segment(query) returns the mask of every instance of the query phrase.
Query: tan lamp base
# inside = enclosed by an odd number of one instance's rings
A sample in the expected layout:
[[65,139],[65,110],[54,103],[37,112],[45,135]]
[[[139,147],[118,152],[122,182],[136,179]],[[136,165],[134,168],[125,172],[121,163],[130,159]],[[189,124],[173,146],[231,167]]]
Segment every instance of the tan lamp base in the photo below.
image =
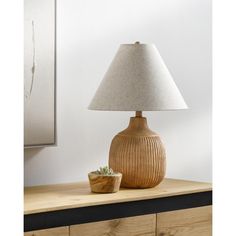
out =
[[109,166],[115,171],[122,173],[122,177],[121,186],[129,188],[148,188],[153,187],[159,184],[163,179],[165,175],[166,165],[165,149],[161,141],[159,136],[148,128],[146,117],[142,117],[141,112],[139,113],[136,112],[136,117],[131,117],[130,122],[128,128],[123,131],[119,133],[113,138],[110,149],[109,158]]

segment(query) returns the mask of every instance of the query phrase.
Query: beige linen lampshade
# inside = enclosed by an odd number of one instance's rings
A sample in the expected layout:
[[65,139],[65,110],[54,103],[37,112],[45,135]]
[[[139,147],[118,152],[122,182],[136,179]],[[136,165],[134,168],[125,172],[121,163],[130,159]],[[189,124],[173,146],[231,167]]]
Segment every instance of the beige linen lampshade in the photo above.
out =
[[163,180],[166,170],[166,156],[164,146],[158,134],[149,129],[146,118],[142,116],[142,111],[174,110],[188,108],[172,77],[155,46],[151,44],[141,44],[137,42],[134,44],[125,44],[121,45],[97,91],[88,108],[94,110],[119,111],[136,111],[136,116],[130,118],[130,122],[128,127],[113,138],[110,149],[109,156],[109,166],[115,171],[122,173],[122,177],[121,186],[132,188],[148,188],[156,186]]
[[166,110],[185,109],[187,106],[172,77],[154,44],[142,44],[137,43],[133,44],[122,44],[119,49],[98,89],[88,108],[94,110],[119,111],[151,111]]

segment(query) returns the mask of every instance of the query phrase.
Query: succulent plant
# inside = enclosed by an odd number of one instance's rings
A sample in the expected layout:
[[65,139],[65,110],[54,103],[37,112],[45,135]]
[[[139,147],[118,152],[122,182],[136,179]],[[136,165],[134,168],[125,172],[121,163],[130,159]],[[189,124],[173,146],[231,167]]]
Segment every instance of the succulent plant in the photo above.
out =
[[114,171],[110,168],[107,166],[103,166],[105,167],[101,167],[96,171],[95,172],[96,174],[101,175],[113,175],[114,173]]

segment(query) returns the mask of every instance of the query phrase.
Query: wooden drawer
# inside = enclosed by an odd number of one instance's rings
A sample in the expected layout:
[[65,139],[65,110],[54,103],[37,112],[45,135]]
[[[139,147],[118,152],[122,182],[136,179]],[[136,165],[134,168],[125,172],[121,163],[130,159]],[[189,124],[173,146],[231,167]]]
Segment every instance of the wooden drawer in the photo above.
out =
[[78,225],[70,226],[70,236],[103,236],[107,235],[118,236],[138,236],[142,235],[149,236],[155,236],[156,228],[156,214],[152,214],[148,215],[134,217],[131,217],[99,222],[82,224]]
[[44,230],[32,231],[24,233],[24,236],[69,236],[69,227],[57,227],[59,228],[46,229]]
[[157,214],[157,236],[212,236],[212,209],[211,205],[206,207],[201,207],[182,210],[160,213]]

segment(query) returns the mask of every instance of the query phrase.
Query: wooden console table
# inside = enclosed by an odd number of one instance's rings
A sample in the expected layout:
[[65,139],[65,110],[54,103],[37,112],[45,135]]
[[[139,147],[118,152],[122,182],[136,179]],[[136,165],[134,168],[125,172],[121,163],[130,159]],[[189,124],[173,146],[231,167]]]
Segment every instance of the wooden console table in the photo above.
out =
[[97,194],[91,193],[88,183],[77,183],[30,187],[25,188],[24,221],[24,226],[25,236],[50,236],[103,236],[107,235],[118,236],[139,236],[143,235],[148,236],[211,236],[211,221],[212,189],[211,184],[189,181],[170,179],[165,179],[160,185],[154,188],[146,189],[121,189],[118,193],[110,194]]

